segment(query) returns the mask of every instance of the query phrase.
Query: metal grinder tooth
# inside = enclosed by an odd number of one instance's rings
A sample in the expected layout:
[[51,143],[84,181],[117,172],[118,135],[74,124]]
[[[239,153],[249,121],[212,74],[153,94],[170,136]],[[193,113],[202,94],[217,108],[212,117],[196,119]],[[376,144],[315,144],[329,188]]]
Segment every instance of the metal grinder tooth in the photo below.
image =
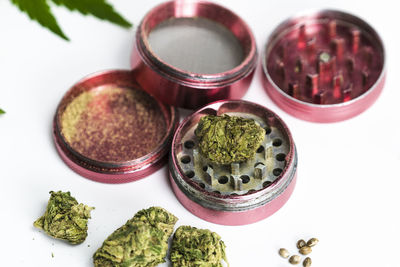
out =
[[360,44],[360,37],[361,33],[359,29],[353,29],[351,30],[352,38],[352,53],[355,54],[358,52]]
[[233,163],[230,165],[231,171],[230,177],[231,183],[231,187],[232,185],[233,190],[239,191],[243,190],[243,182],[241,178],[240,177],[240,164],[238,163]]
[[230,176],[231,184],[232,188],[236,191],[240,191],[243,190],[243,182],[239,175],[232,175]]
[[194,147],[187,149],[190,151],[192,149],[194,165],[197,166],[195,165],[199,166],[202,163],[201,160],[200,154],[198,150],[194,144]]
[[333,53],[338,61],[341,61],[344,55],[345,43],[345,39],[343,38],[336,38],[332,40],[331,44]]
[[346,69],[348,73],[349,76],[351,76],[354,70],[355,66],[355,62],[353,57],[349,56],[347,59],[346,64]]
[[363,55],[362,53],[364,64],[364,68],[370,68],[372,63],[373,57],[373,49],[369,46],[363,48]]
[[[289,19],[278,26],[271,36],[265,49],[266,53],[263,62],[265,87],[268,93],[277,104],[293,115],[314,121],[337,121],[360,113],[372,104],[378,96],[383,86],[385,78],[385,54],[382,42],[378,34],[367,23],[352,15],[343,12],[331,10],[325,10],[320,12]],[[337,112],[343,102],[351,102],[354,107],[348,108],[343,112]],[[363,100],[361,96],[376,88],[377,92]]]
[[333,78],[333,93],[334,97],[339,98],[343,97],[342,96],[342,92],[343,76],[340,74]]
[[313,37],[307,41],[306,47],[307,57],[311,60],[309,61],[313,61],[315,57],[316,51],[317,39],[314,37]]
[[285,80],[286,78],[286,72],[284,62],[280,60],[277,60],[276,66],[277,64],[276,74],[280,82],[281,80],[282,84]]
[[326,99],[327,91],[324,90],[320,90],[314,97],[314,103],[317,104],[324,104],[326,103]]
[[306,32],[306,28],[304,24],[303,24],[299,26],[298,40],[297,45],[298,49],[302,49],[306,47],[306,43],[307,37]]
[[205,168],[205,172],[206,182],[213,187],[214,185],[215,187],[216,180],[214,176],[214,172],[213,168],[209,165],[206,166],[202,169],[204,170]]
[[299,86],[297,82],[292,82],[294,83],[289,83],[288,87],[289,95],[291,95],[293,97],[298,98],[300,94],[299,90]]
[[305,88],[306,86],[307,95],[312,98],[318,93],[318,85],[319,75],[317,74],[307,74],[306,79],[306,83]]
[[294,72],[295,70],[295,73],[301,73],[303,70],[305,63],[302,57],[299,57],[296,62],[295,68]]
[[287,49],[288,43],[284,41],[283,41],[278,48],[277,51],[278,58],[284,62],[287,58]]
[[352,97],[351,94],[352,96],[353,85],[351,84],[349,84],[348,87],[343,90],[343,102],[345,102],[350,101]]
[[266,166],[263,164],[260,164],[256,165],[254,172],[254,175],[256,179],[263,179],[265,177],[266,173]]
[[361,76],[362,74],[362,85],[364,89],[368,84],[369,75],[370,75],[368,71],[367,70],[363,70]]
[[333,72],[334,74],[336,70],[336,58],[335,56],[331,56],[328,52],[323,52],[319,54],[318,60],[317,71],[319,75],[320,81],[319,80],[320,86],[321,86],[325,88],[329,88],[329,84],[330,82],[331,84]]
[[334,39],[337,35],[337,24],[336,20],[331,20],[327,23],[328,29],[328,36],[330,40]]
[[240,164],[238,163],[231,163],[231,174],[234,175],[239,175],[240,171]]

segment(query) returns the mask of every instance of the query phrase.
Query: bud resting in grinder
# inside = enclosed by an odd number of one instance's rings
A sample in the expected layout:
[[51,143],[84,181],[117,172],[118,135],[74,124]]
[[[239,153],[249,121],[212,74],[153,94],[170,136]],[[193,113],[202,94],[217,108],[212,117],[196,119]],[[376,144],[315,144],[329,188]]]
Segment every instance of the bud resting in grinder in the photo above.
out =
[[208,115],[201,118],[195,131],[195,135],[199,138],[199,148],[202,155],[212,162],[219,164],[227,165],[232,163],[243,162],[254,157],[255,154],[265,137],[265,130],[261,127],[252,119],[248,119],[236,116],[229,116],[225,114],[221,116]]

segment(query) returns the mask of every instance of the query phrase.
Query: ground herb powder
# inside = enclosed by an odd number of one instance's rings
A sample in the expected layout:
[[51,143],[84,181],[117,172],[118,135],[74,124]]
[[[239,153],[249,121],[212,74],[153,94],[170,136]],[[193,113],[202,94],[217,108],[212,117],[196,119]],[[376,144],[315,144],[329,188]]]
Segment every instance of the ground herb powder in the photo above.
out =
[[103,162],[117,162],[115,163],[130,161],[139,158],[151,152],[162,140],[166,132],[166,123],[165,118],[161,109],[157,102],[149,95],[142,90],[129,88],[122,88],[111,86],[104,86],[88,91],[84,92],[70,101],[60,116],[61,133],[67,143],[77,152],[88,158]]

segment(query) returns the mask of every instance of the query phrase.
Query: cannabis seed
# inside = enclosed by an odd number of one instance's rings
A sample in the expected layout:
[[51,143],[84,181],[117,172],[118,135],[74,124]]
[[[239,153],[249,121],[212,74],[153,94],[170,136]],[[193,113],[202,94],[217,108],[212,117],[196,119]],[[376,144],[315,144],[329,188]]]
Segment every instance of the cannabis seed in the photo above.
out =
[[290,254],[287,249],[283,248],[282,247],[279,251],[279,255],[284,258],[288,258],[290,255]]
[[301,257],[297,255],[294,255],[289,258],[289,263],[293,264],[294,265],[298,264],[299,262],[300,264]]
[[307,246],[302,246],[304,247],[300,248],[299,253],[303,255],[307,255],[311,253],[312,251],[311,247]]
[[312,247],[316,245],[318,245],[316,244],[320,241],[316,238],[311,238],[309,241],[308,239],[307,246]]
[[310,267],[312,263],[312,261],[310,257],[307,257],[303,262],[303,267]]
[[298,240],[296,245],[298,249],[300,249],[306,245],[306,243],[303,239],[299,239],[301,240]]

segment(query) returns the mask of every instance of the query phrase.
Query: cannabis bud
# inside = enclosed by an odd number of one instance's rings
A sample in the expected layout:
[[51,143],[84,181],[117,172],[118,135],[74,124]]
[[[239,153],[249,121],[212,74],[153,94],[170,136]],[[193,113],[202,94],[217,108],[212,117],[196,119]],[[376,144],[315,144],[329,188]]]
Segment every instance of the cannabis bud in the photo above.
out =
[[265,130],[261,127],[252,119],[248,119],[235,116],[230,116],[226,115],[220,116],[208,115],[201,118],[195,131],[195,135],[199,138],[199,147],[201,154],[212,162],[225,165],[237,162],[243,162],[253,157],[264,139],[265,135]]
[[115,266],[122,267],[150,267],[155,266],[165,261],[168,248],[168,240],[172,233],[174,226],[178,219],[172,214],[160,207],[152,207],[140,211],[131,219],[126,222],[126,224],[116,230],[105,240],[103,244],[96,252],[93,257],[95,267],[111,267]]
[[226,258],[225,249],[225,245],[220,236],[216,233],[206,229],[198,229],[194,227],[186,226],[181,226],[176,231],[173,238],[170,259],[172,263],[172,267],[222,267],[222,259],[229,265]]
[[70,192],[62,192],[60,191],[56,192],[50,191],[51,195],[44,215],[34,222],[34,226],[45,231],[49,235],[55,238],[65,240],[73,244],[83,243],[87,236],[87,224],[90,217],[90,213],[94,208],[83,204],[79,204],[75,198],[71,196]]

